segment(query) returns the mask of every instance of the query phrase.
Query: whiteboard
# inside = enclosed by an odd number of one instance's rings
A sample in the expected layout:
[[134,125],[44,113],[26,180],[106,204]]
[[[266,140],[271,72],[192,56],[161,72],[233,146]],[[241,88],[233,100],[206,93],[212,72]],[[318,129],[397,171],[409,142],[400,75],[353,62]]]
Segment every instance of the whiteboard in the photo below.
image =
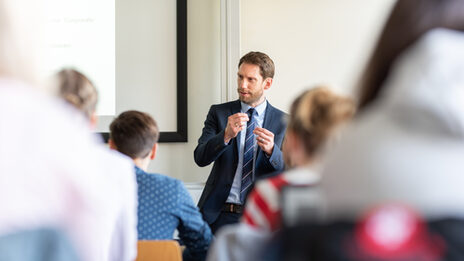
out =
[[99,94],[97,109],[97,115],[114,115],[116,111],[115,46],[115,0],[46,0],[47,6],[45,20],[45,54],[43,74],[51,75],[65,67],[75,68],[85,74],[95,85]]
[[72,67],[82,72],[94,82],[99,93],[99,102],[97,108],[99,119],[96,131],[105,133],[109,132],[109,125],[115,116],[126,110],[137,110],[149,113],[156,120],[161,131],[160,141],[177,142],[187,141],[187,110],[186,5],[186,0],[140,0],[136,1],[124,0],[47,0],[49,5],[47,17],[47,54],[48,58],[46,70],[55,72],[63,67]]

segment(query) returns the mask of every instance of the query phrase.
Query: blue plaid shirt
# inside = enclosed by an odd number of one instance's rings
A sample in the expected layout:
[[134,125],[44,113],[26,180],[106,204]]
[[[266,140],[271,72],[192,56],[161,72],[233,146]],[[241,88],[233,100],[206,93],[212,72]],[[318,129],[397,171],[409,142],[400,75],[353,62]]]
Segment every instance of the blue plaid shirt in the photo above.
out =
[[187,190],[181,181],[164,175],[147,173],[135,166],[138,189],[138,225],[137,227],[139,240],[164,240],[173,238],[173,234],[176,228],[179,232],[179,237],[182,243],[186,245],[186,250],[190,255],[204,258],[207,250],[212,239],[212,234],[209,227],[202,217],[198,209]]

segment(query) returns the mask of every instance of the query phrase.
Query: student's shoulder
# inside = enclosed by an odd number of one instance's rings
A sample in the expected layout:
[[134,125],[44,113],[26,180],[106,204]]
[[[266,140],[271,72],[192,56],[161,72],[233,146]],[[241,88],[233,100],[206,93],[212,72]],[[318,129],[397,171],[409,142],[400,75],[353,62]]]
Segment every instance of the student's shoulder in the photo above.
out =
[[100,190],[105,196],[118,197],[123,201],[128,202],[135,199],[137,184],[134,178],[134,169],[132,160],[128,157],[116,151],[110,149],[100,144],[100,145],[94,148],[90,153],[94,156],[94,160],[98,162],[98,175],[92,176],[92,180],[96,183],[99,182],[106,185]]
[[137,179],[140,180],[150,180],[155,182],[159,184],[162,184],[174,186],[178,186],[178,184],[181,181],[175,178],[171,177],[158,173],[149,173],[139,170],[136,171]]
[[121,179],[129,180],[133,180],[133,164],[132,160],[128,157],[114,150],[111,150],[105,147],[100,144],[94,149],[98,154],[98,158],[100,162],[104,165],[108,173],[111,173],[110,177],[113,179],[117,177]]
[[280,189],[280,188],[288,183],[284,174],[284,172],[280,171],[276,171],[268,175],[266,175],[266,178],[263,177],[257,180],[256,184],[256,188],[259,190],[265,189],[265,190],[270,186],[274,188],[275,189]]

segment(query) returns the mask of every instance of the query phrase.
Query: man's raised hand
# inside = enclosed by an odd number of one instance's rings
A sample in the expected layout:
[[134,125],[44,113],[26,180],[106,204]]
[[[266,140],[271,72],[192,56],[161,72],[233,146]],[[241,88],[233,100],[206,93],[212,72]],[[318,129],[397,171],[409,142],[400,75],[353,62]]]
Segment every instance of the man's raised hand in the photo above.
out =
[[231,139],[236,137],[246,124],[246,122],[250,120],[249,119],[248,115],[245,113],[237,113],[228,117],[228,120],[226,128],[224,134],[224,141],[227,145]]

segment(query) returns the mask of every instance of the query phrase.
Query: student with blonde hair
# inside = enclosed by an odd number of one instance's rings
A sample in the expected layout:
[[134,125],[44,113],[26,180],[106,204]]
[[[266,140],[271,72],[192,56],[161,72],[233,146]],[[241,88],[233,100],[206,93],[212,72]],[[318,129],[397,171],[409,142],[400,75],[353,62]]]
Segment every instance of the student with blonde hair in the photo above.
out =
[[249,196],[242,221],[254,227],[268,231],[275,231],[281,227],[281,217],[280,194],[283,187],[289,185],[310,186],[316,184],[319,179],[317,167],[325,144],[340,124],[347,122],[354,114],[355,108],[352,100],[336,94],[326,87],[318,87],[306,91],[296,98],[291,107],[286,136],[283,147],[283,152],[286,165],[292,169],[272,178],[259,181]]
[[89,119],[91,126],[95,126],[97,122],[96,110],[98,99],[98,93],[96,88],[92,82],[85,75],[79,71],[75,69],[66,68],[61,70],[55,75],[58,87],[58,95],[71,105],[82,112],[87,119]]

